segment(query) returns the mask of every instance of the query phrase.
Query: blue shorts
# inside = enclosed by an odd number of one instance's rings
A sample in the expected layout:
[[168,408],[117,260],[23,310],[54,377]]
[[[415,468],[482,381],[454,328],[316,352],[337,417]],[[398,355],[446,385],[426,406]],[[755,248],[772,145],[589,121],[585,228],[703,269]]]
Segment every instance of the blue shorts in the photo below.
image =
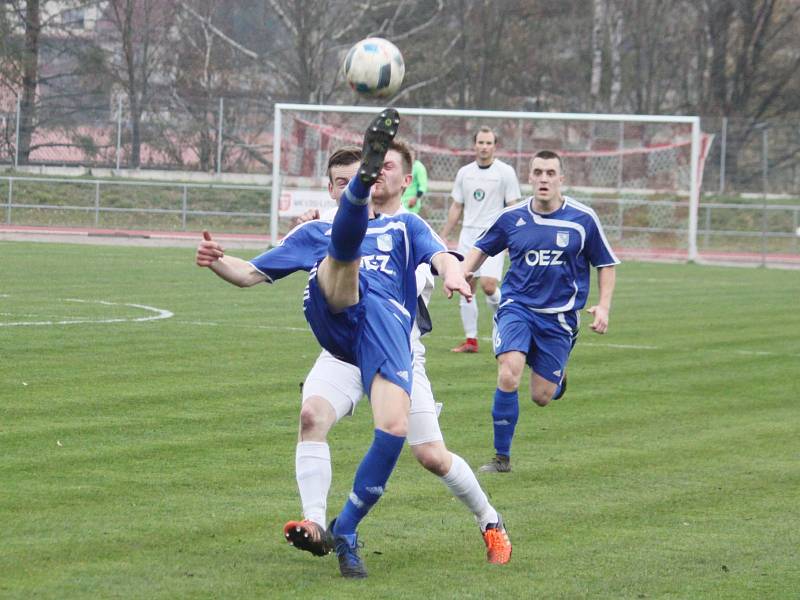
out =
[[410,340],[412,317],[402,305],[369,293],[369,284],[363,277],[359,277],[359,302],[339,313],[331,312],[319,287],[316,269],[312,269],[304,297],[303,307],[306,319],[320,345],[336,357],[360,368],[363,387],[368,397],[374,377],[378,374],[405,390],[410,395],[413,381],[412,352]]
[[494,350],[496,356],[509,351],[517,351],[525,354],[527,363],[534,373],[553,383],[560,383],[566,368],[570,353],[577,339],[579,324],[578,311],[552,314],[538,313],[523,305],[512,301],[501,306],[495,317]]

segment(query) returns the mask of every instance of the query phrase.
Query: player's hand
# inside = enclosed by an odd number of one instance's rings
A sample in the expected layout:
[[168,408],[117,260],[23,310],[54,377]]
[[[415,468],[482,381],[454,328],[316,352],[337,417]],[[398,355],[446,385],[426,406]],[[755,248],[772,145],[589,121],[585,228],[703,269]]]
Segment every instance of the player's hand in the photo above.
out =
[[209,267],[215,262],[223,258],[224,254],[224,250],[220,244],[213,240],[209,232],[204,230],[203,233],[203,239],[197,249],[196,256],[196,265],[202,267]]
[[444,278],[443,285],[444,292],[448,299],[452,297],[454,292],[458,292],[460,294],[469,302],[471,301],[473,296],[471,287],[462,274],[459,269],[453,269],[453,273],[448,272],[447,276]]
[[417,203],[417,198],[415,197],[413,197],[408,200],[408,206],[409,208],[413,208]]
[[607,332],[608,328],[609,312],[606,307],[600,305],[596,305],[587,309],[587,312],[593,315],[594,319],[590,326],[590,329],[599,334],[603,334]]
[[316,220],[320,218],[320,213],[318,209],[309,209],[304,213],[295,218],[294,223],[295,226],[309,221]]

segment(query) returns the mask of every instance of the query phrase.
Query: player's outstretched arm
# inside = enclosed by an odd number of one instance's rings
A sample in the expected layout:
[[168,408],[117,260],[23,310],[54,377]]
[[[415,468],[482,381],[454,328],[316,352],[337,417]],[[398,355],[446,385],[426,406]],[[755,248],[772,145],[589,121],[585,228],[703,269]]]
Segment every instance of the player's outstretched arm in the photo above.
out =
[[249,287],[265,281],[265,276],[245,260],[231,256],[226,256],[221,245],[213,239],[208,231],[204,231],[202,240],[196,251],[196,264],[201,267],[208,267],[218,276],[228,282],[239,287]]
[[473,279],[474,272],[478,270],[488,257],[488,255],[476,248],[472,248],[461,265],[462,272],[464,273],[465,279],[469,282]]
[[598,267],[598,277],[599,299],[598,304],[587,309],[587,312],[593,315],[594,319],[589,328],[599,334],[603,334],[607,332],[608,328],[610,308],[615,285],[616,274],[614,266]]
[[470,286],[465,279],[458,259],[450,253],[442,252],[432,258],[431,263],[443,280],[443,287],[447,297],[451,298],[454,292],[458,292],[468,300],[472,300],[472,292]]

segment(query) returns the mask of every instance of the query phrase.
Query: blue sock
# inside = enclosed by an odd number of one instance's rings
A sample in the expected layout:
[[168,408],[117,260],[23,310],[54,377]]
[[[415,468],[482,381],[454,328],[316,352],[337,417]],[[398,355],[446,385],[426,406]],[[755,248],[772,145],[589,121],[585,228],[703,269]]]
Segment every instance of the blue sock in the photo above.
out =
[[510,450],[516,424],[518,420],[519,412],[518,394],[517,391],[509,392],[504,392],[498,388],[495,392],[492,412],[494,432],[494,444],[497,455],[498,454],[510,457]]
[[347,188],[341,198],[339,207],[333,221],[328,254],[335,259],[345,262],[350,262],[360,258],[360,247],[365,235],[368,223],[368,211],[369,189],[356,175],[349,183]]
[[335,535],[345,535],[355,533],[357,526],[383,494],[388,480],[395,466],[405,441],[405,437],[395,436],[386,432],[375,429],[373,442],[363,459],[356,473],[353,488],[340,514],[336,519],[334,530]]

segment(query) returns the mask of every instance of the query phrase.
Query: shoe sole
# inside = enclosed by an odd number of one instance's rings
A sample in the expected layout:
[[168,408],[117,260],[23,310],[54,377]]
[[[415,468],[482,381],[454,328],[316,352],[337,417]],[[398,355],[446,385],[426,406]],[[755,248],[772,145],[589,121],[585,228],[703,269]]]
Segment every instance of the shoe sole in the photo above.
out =
[[478,350],[475,348],[464,348],[458,347],[460,348],[455,348],[451,350],[451,352],[456,353],[478,353]]
[[284,535],[288,542],[296,548],[311,553],[312,555],[320,557],[325,556],[331,552],[330,546],[326,543],[324,533],[322,542],[315,542],[304,528],[298,524],[288,523],[284,529]]
[[384,160],[390,144],[396,135],[399,127],[400,120],[398,111],[388,107],[382,111],[370,124],[365,134],[362,152],[362,161],[359,170],[359,178],[365,185],[372,185],[377,179],[383,167]]

